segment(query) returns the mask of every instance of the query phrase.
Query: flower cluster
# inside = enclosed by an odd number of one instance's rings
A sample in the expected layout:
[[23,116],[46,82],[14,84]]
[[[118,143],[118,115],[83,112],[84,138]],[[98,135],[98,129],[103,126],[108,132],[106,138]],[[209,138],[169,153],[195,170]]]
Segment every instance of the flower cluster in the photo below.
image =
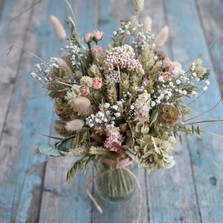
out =
[[129,71],[138,71],[141,67],[141,65],[138,59],[135,59],[135,55],[134,51],[132,47],[126,44],[125,45],[118,47],[112,48],[112,49],[107,51],[105,57],[104,62],[107,67],[108,71],[112,71],[116,69],[125,69]]
[[[109,158],[114,160],[127,158],[150,171],[155,168],[168,168],[174,165],[174,159],[170,154],[177,137],[184,133],[188,134],[195,133],[200,133],[200,127],[188,125],[181,120],[192,111],[183,101],[185,96],[194,100],[200,92],[206,91],[210,83],[208,79],[208,69],[202,66],[202,61],[198,59],[191,63],[187,69],[183,69],[180,63],[167,57],[160,47],[167,39],[169,30],[166,25],[158,35],[152,35],[151,30],[151,19],[146,18],[143,24],[139,23],[138,16],[134,16],[129,19],[121,21],[120,28],[113,33],[112,42],[108,47],[103,49],[100,42],[105,33],[97,30],[87,33],[80,39],[75,31],[74,21],[70,21],[73,31],[64,48],[61,58],[52,57],[48,63],[38,64],[32,76],[36,78],[48,89],[50,97],[55,101],[54,110],[59,117],[55,124],[55,131],[65,138],[60,142],[56,144],[55,149],[62,155],[82,155],[81,162],[86,162],[90,160],[96,161],[103,157]],[[140,12],[142,5],[136,5],[137,11]]]
[[104,147],[110,150],[111,151],[112,151],[116,152],[122,148],[123,136],[120,134],[119,127],[115,127],[115,126],[111,124],[112,125],[108,125],[106,129],[107,130],[106,133],[107,138],[106,139],[104,143]]

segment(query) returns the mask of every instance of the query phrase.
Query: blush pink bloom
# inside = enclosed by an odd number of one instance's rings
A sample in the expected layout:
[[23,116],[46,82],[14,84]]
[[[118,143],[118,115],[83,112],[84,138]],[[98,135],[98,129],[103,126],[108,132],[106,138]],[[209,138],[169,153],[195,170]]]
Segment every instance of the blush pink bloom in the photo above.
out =
[[169,72],[172,73],[174,69],[174,65],[170,63],[169,68]]
[[169,69],[167,70],[171,73],[172,73],[174,69],[174,65],[170,62],[172,61],[170,61],[166,59],[166,60],[163,61],[163,68]]
[[84,42],[86,43],[90,43],[91,42],[93,38],[93,34],[91,33],[86,33],[84,36]]
[[102,86],[102,79],[98,77],[97,77],[93,78],[92,88],[93,87],[95,89],[100,89]]
[[117,151],[121,149],[121,142],[118,141],[111,137],[108,137],[104,143],[104,147],[106,148],[110,151],[119,152]]
[[102,48],[98,45],[94,45],[91,49],[92,53],[98,53],[102,51]]
[[165,72],[160,75],[162,76],[164,81],[168,80],[171,76],[171,73],[169,72]]
[[80,92],[82,96],[88,96],[90,91],[88,90],[90,89],[82,86],[80,88]]
[[92,34],[93,34],[94,40],[97,41],[101,40],[104,34],[104,33],[98,30],[94,30]]
[[113,151],[118,152],[121,148],[122,143],[123,141],[123,137],[120,133],[120,129],[111,124],[107,126],[107,130],[106,135],[107,137],[104,143],[104,147],[108,149],[109,151]]

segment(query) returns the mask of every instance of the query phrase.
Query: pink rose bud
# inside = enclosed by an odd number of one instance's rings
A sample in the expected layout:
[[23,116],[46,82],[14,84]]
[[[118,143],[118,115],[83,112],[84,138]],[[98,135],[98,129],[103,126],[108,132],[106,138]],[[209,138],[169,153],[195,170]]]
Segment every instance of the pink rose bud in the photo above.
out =
[[96,78],[93,78],[93,82],[92,87],[95,89],[100,89],[102,86],[102,79],[98,77],[94,77]]
[[92,53],[98,53],[102,51],[102,48],[98,45],[94,45],[91,49]]
[[88,90],[90,89],[82,86],[80,88],[80,92],[82,96],[88,96],[90,91]]
[[91,42],[93,38],[93,34],[91,33],[87,33],[84,35],[84,39],[85,43],[90,43]]
[[94,40],[97,41],[101,40],[104,34],[104,33],[98,30],[94,30],[93,33]]

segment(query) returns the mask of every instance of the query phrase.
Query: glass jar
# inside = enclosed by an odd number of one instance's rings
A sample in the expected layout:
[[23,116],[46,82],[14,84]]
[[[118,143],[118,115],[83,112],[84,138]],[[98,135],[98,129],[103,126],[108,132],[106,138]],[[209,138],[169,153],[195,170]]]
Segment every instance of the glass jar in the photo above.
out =
[[138,167],[127,159],[120,161],[116,161],[102,158],[99,163],[97,167],[96,173],[95,188],[97,195],[104,201],[111,204],[123,203],[131,198],[135,191],[137,186],[136,181],[133,176],[137,174]]

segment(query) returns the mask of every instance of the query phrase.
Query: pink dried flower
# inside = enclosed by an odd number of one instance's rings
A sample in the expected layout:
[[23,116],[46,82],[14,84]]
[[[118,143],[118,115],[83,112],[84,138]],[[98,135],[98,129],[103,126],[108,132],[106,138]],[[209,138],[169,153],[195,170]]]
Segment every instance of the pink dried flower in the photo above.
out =
[[84,42],[88,44],[89,43],[91,42],[93,38],[93,34],[91,33],[86,33],[84,36]]
[[118,68],[122,69],[126,69],[130,71],[137,71],[141,69],[142,69],[142,67],[138,59],[135,59],[135,56],[134,49],[130,46],[126,44],[124,46],[118,47],[112,48],[112,49],[107,51],[106,54],[104,62],[107,68],[110,72]]
[[102,50],[102,48],[98,45],[94,45],[91,49],[92,53],[96,53],[94,54],[101,52]]
[[82,96],[88,96],[90,91],[89,92],[89,88],[81,86],[80,88],[80,92]]
[[80,96],[76,98],[73,101],[73,108],[75,112],[78,112],[78,115],[85,116],[86,116],[92,113],[91,103],[89,99],[86,97]]
[[119,152],[117,151],[121,149],[121,146],[123,141],[123,137],[120,133],[119,128],[114,126],[114,124],[113,126],[112,124],[107,126],[107,130],[106,135],[107,137],[104,143],[104,147],[108,149],[109,151],[113,151],[117,152]]
[[164,72],[160,73],[160,75],[163,79],[165,81],[169,79],[172,75],[175,68],[175,67],[174,63],[167,59],[166,58],[163,62],[162,68],[164,69]]
[[171,76],[172,74],[169,72],[163,72],[163,74],[162,72],[160,76],[162,76],[164,81],[168,80]]
[[121,78],[120,77],[120,72],[118,71],[114,71],[116,70],[112,71],[109,73],[110,78],[113,80],[114,80],[115,83],[119,83]]
[[110,151],[119,152],[117,151],[121,149],[121,144],[120,142],[116,142],[118,141],[114,138],[110,137],[108,138],[107,138],[104,144],[104,147],[108,149]]
[[101,40],[104,34],[104,33],[98,30],[94,30],[92,34],[93,34],[93,37],[95,41],[97,41]]
[[102,86],[102,78],[96,77],[94,79],[93,77],[93,82],[92,87],[95,89],[100,89]]
[[166,58],[163,62],[163,68],[166,69],[171,73],[173,72],[174,68],[174,64],[170,61],[167,59]]

